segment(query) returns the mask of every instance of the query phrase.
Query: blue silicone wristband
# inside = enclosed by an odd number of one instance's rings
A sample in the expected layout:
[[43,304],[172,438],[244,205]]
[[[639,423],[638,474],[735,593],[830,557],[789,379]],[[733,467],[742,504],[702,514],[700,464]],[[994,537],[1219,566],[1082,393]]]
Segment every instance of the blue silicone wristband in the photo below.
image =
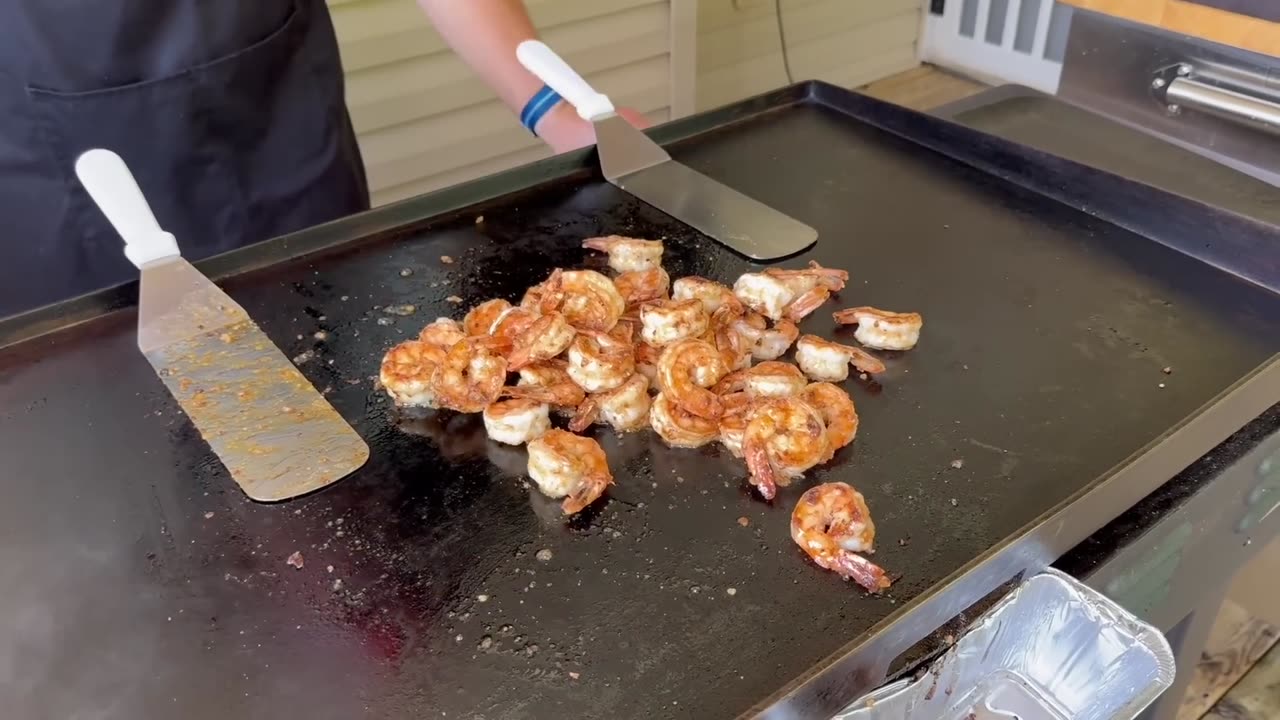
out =
[[561,96],[549,87],[544,85],[527,103],[521,112],[520,117],[521,124],[536,136],[536,126],[545,114],[553,108],[562,100]]

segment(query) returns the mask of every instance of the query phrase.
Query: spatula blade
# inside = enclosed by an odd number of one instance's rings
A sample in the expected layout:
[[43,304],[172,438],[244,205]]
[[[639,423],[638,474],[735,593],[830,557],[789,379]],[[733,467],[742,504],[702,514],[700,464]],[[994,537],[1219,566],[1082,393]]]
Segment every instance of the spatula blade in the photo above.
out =
[[645,134],[617,114],[594,121],[602,170],[607,180],[618,187],[747,257],[757,260],[774,260],[799,253],[815,243],[818,234],[815,229],[674,160]]
[[247,496],[261,502],[279,501],[316,491],[359,469],[369,458],[369,448],[362,439],[234,301],[185,260],[175,258],[143,266],[138,345],[161,379]]

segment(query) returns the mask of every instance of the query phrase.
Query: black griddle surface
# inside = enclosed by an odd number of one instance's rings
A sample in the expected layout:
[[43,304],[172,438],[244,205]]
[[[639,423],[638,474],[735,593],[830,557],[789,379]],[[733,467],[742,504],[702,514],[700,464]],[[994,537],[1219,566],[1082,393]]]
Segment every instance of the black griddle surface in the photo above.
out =
[[[604,184],[570,178],[416,229],[367,239],[344,250],[236,277],[224,284],[289,355],[316,352],[301,368],[370,442],[373,458],[358,474],[314,496],[278,505],[254,505],[235,487],[136,351],[130,309],[0,351],[0,455],[5,462],[0,509],[0,616],[8,619],[8,673],[0,689],[13,717],[53,719],[97,711],[113,717],[725,717],[745,711],[950,574],[1102,477],[1273,356],[1280,344],[1280,303],[1275,295],[1113,225],[943,158],[821,106],[802,104],[767,113],[676,147],[676,157],[817,227],[820,243],[789,265],[812,259],[851,271],[851,283],[803,329],[836,338],[828,310],[861,303],[922,312],[927,322],[918,349],[886,357],[889,369],[878,382],[849,382],[863,422],[856,443],[768,506],[746,492],[743,464],[715,450],[671,451],[646,432],[620,438],[597,431],[618,479],[607,500],[569,523],[521,481],[523,454],[487,443],[477,417],[397,418],[371,381],[382,352],[429,321],[494,296],[514,298],[554,267],[599,264],[577,244],[590,235],[619,232],[667,239],[667,270],[731,281],[751,265]],[[877,561],[898,578],[890,592],[874,598],[810,564],[787,536],[789,510],[805,487],[832,479],[850,481],[866,495],[879,527]],[[383,326],[379,306],[415,303],[416,314]],[[305,558],[302,570],[284,564],[294,550]]]

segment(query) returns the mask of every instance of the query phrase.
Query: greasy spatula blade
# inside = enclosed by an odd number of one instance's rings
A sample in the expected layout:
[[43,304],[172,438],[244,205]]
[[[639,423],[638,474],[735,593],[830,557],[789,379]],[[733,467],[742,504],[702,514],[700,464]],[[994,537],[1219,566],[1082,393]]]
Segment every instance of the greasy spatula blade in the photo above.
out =
[[126,254],[141,270],[138,343],[142,353],[244,492],[255,501],[278,501],[309,493],[332,483],[361,467],[370,455],[367,445],[233,300],[179,255],[173,237],[160,230],[126,166],[115,154],[94,149],[77,160],[76,171],[88,191],[126,241]]
[[602,172],[609,182],[738,252],[755,260],[773,260],[801,252],[817,241],[817,231],[793,218],[671,159],[669,154],[617,113],[610,99],[594,89],[560,57],[540,41],[526,40],[517,47],[517,59],[530,71],[576,108],[580,116],[593,122]]

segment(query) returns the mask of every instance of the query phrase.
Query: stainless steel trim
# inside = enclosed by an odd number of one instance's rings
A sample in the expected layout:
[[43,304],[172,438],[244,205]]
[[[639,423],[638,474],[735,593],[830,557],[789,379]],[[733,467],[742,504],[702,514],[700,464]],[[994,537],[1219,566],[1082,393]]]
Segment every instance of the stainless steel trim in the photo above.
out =
[[1259,128],[1271,133],[1280,134],[1280,105],[1237,91],[1218,87],[1185,77],[1178,77],[1169,82],[1165,95],[1168,103],[1200,111],[1233,121]]

